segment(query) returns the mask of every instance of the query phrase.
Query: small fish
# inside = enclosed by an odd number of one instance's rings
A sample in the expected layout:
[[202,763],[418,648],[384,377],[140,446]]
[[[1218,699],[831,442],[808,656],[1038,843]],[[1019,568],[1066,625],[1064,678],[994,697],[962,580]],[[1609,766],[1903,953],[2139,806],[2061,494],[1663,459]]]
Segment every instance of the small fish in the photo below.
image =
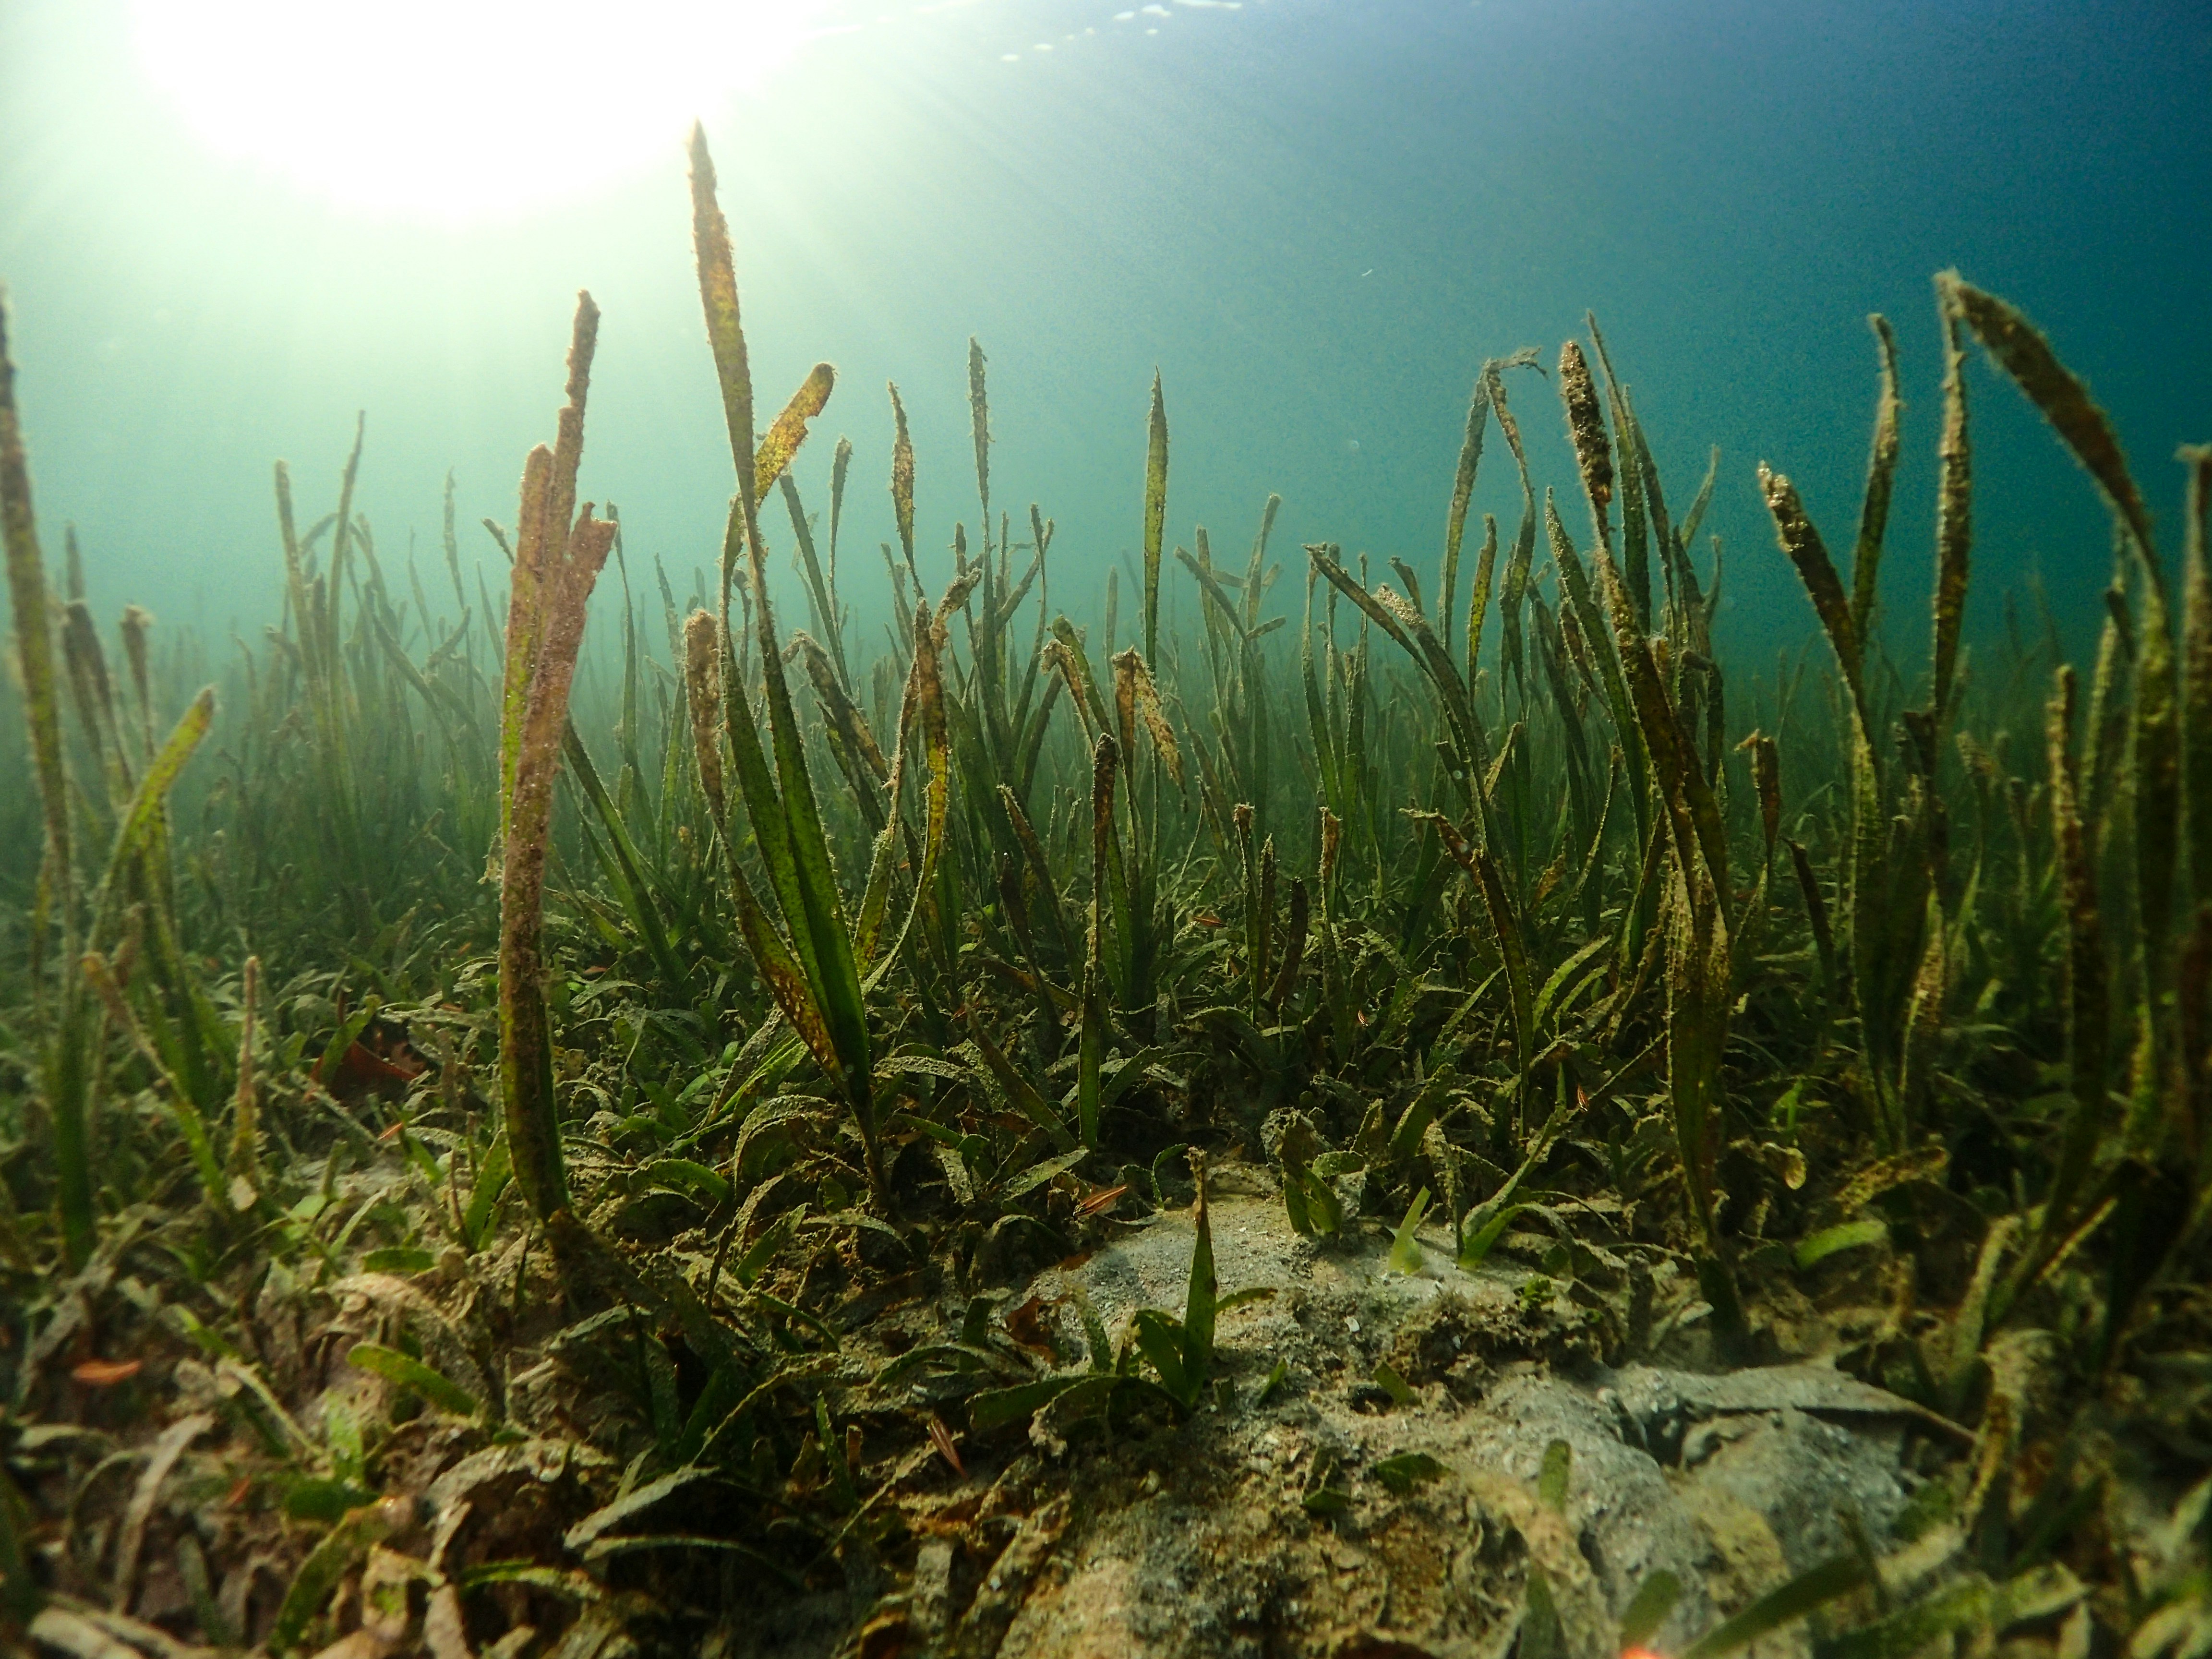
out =
[[1197,925],[1211,928],[1219,928],[1224,925],[1220,918],[1210,912],[1200,912],[1193,917],[1194,922]]
[[1077,1206],[1077,1213],[1086,1219],[1109,1211],[1129,1189],[1127,1182],[1091,1194]]

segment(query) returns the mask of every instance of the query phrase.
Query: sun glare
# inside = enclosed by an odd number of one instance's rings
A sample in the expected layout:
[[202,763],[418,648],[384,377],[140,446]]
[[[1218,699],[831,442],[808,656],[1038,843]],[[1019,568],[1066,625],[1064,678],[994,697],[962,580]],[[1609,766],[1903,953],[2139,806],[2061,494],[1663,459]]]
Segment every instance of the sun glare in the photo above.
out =
[[689,124],[784,63],[812,30],[815,4],[801,0],[380,0],[371,5],[316,0],[136,0],[135,45],[146,76],[204,143],[219,154],[272,171],[355,210],[451,222],[515,216],[580,195],[672,156]]

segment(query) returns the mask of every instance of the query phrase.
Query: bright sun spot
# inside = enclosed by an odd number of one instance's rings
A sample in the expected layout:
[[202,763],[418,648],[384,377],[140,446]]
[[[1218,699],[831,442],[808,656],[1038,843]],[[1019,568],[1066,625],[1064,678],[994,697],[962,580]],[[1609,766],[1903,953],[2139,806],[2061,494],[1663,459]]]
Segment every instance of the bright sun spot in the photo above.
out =
[[281,173],[348,207],[408,217],[465,221],[527,213],[674,158],[688,126],[785,62],[813,30],[814,0],[416,0],[333,4],[328,0],[134,0],[136,45],[145,74],[202,140],[219,154]]

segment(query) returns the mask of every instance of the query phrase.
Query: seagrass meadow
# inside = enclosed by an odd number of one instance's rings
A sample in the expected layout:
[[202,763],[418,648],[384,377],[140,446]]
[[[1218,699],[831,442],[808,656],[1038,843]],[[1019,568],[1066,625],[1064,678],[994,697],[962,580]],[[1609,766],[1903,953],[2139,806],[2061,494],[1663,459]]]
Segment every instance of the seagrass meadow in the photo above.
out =
[[[1123,1642],[1076,1594],[1123,1512],[1182,1490],[1251,1529],[1237,1611],[1128,1638],[1147,1653],[1778,1656],[2197,1659],[2212,1642],[2212,448],[2137,477],[2100,408],[2020,311],[1953,272],[1934,279],[1940,358],[1918,363],[1873,319],[1871,450],[1856,522],[1816,526],[1784,473],[1757,468],[1773,543],[1729,555],[1794,566],[1818,630],[1763,674],[1718,659],[1722,556],[1700,529],[1727,459],[1667,475],[1600,331],[1480,365],[1452,488],[1420,564],[1275,537],[1273,497],[1223,545],[1174,517],[1173,363],[1129,404],[1145,468],[1139,577],[1080,617],[1055,605],[1053,518],[994,491],[987,362],[969,343],[974,506],[921,523],[904,409],[888,457],[829,435],[845,389],[824,362],[781,405],[756,404],[732,244],[702,136],[690,172],[698,285],[735,480],[719,568],[676,573],[625,551],[619,512],[578,500],[599,312],[580,295],[550,441],[528,453],[513,522],[445,526],[442,556],[395,557],[355,507],[358,442],[326,511],[275,471],[283,623],[228,647],[92,615],[74,540],[37,521],[9,358],[40,344],[0,335],[0,476],[14,638],[0,757],[0,1632],[11,1644],[77,1656],[1087,1653]],[[1620,1404],[1656,1366],[1704,1415],[1878,1419],[1897,1505],[1827,1505],[1833,1548],[1744,1553],[1717,1521],[1686,1567],[1593,1546],[1622,1446],[1542,1430],[1534,1467],[1461,1467],[1419,1437],[1537,1385]],[[1980,651],[1962,642],[1976,498],[1966,361],[1978,352],[2018,387],[2111,513],[2113,557],[2095,661],[2063,661],[2056,619],[2024,600]],[[1911,377],[1929,380],[1940,486],[1926,652],[1893,662],[1875,601]],[[1359,1265],[1436,1294],[1393,1346],[1320,1289]],[[1146,1249],[1174,1257],[1172,1296],[1094,1297],[1081,1277]],[[1662,1493],[1712,1451],[1622,1430]],[[1574,474],[1532,477],[1523,429],[1563,422]],[[1518,487],[1510,522],[1470,508],[1485,465]],[[506,586],[465,578],[462,537],[496,541]],[[1262,1477],[1231,1468],[1241,1435],[1295,1446]],[[804,500],[792,464],[830,447],[827,500]],[[895,541],[856,536],[887,476]],[[2179,500],[2180,545],[2161,545],[2149,498]],[[580,671],[587,614],[619,651]],[[856,570],[890,605],[856,621]],[[1211,1608],[1199,1577],[1158,1593]]]

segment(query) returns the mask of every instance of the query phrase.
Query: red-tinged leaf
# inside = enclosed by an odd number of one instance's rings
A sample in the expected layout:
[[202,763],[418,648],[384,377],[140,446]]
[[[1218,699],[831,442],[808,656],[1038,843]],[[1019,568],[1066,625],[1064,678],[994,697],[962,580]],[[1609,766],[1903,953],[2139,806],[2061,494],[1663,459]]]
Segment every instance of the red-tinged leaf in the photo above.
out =
[[1024,1303],[1006,1314],[1004,1319],[1009,1335],[1019,1346],[1055,1361],[1058,1356],[1044,1322],[1045,1305],[1041,1297],[1033,1295]]
[[135,1358],[127,1360],[92,1359],[82,1362],[72,1369],[71,1375],[75,1381],[88,1387],[100,1389],[112,1387],[138,1375],[143,1367],[143,1360]]
[[941,1419],[933,1412],[927,1419],[928,1431],[933,1446],[962,1480],[968,1478],[956,1447]]

